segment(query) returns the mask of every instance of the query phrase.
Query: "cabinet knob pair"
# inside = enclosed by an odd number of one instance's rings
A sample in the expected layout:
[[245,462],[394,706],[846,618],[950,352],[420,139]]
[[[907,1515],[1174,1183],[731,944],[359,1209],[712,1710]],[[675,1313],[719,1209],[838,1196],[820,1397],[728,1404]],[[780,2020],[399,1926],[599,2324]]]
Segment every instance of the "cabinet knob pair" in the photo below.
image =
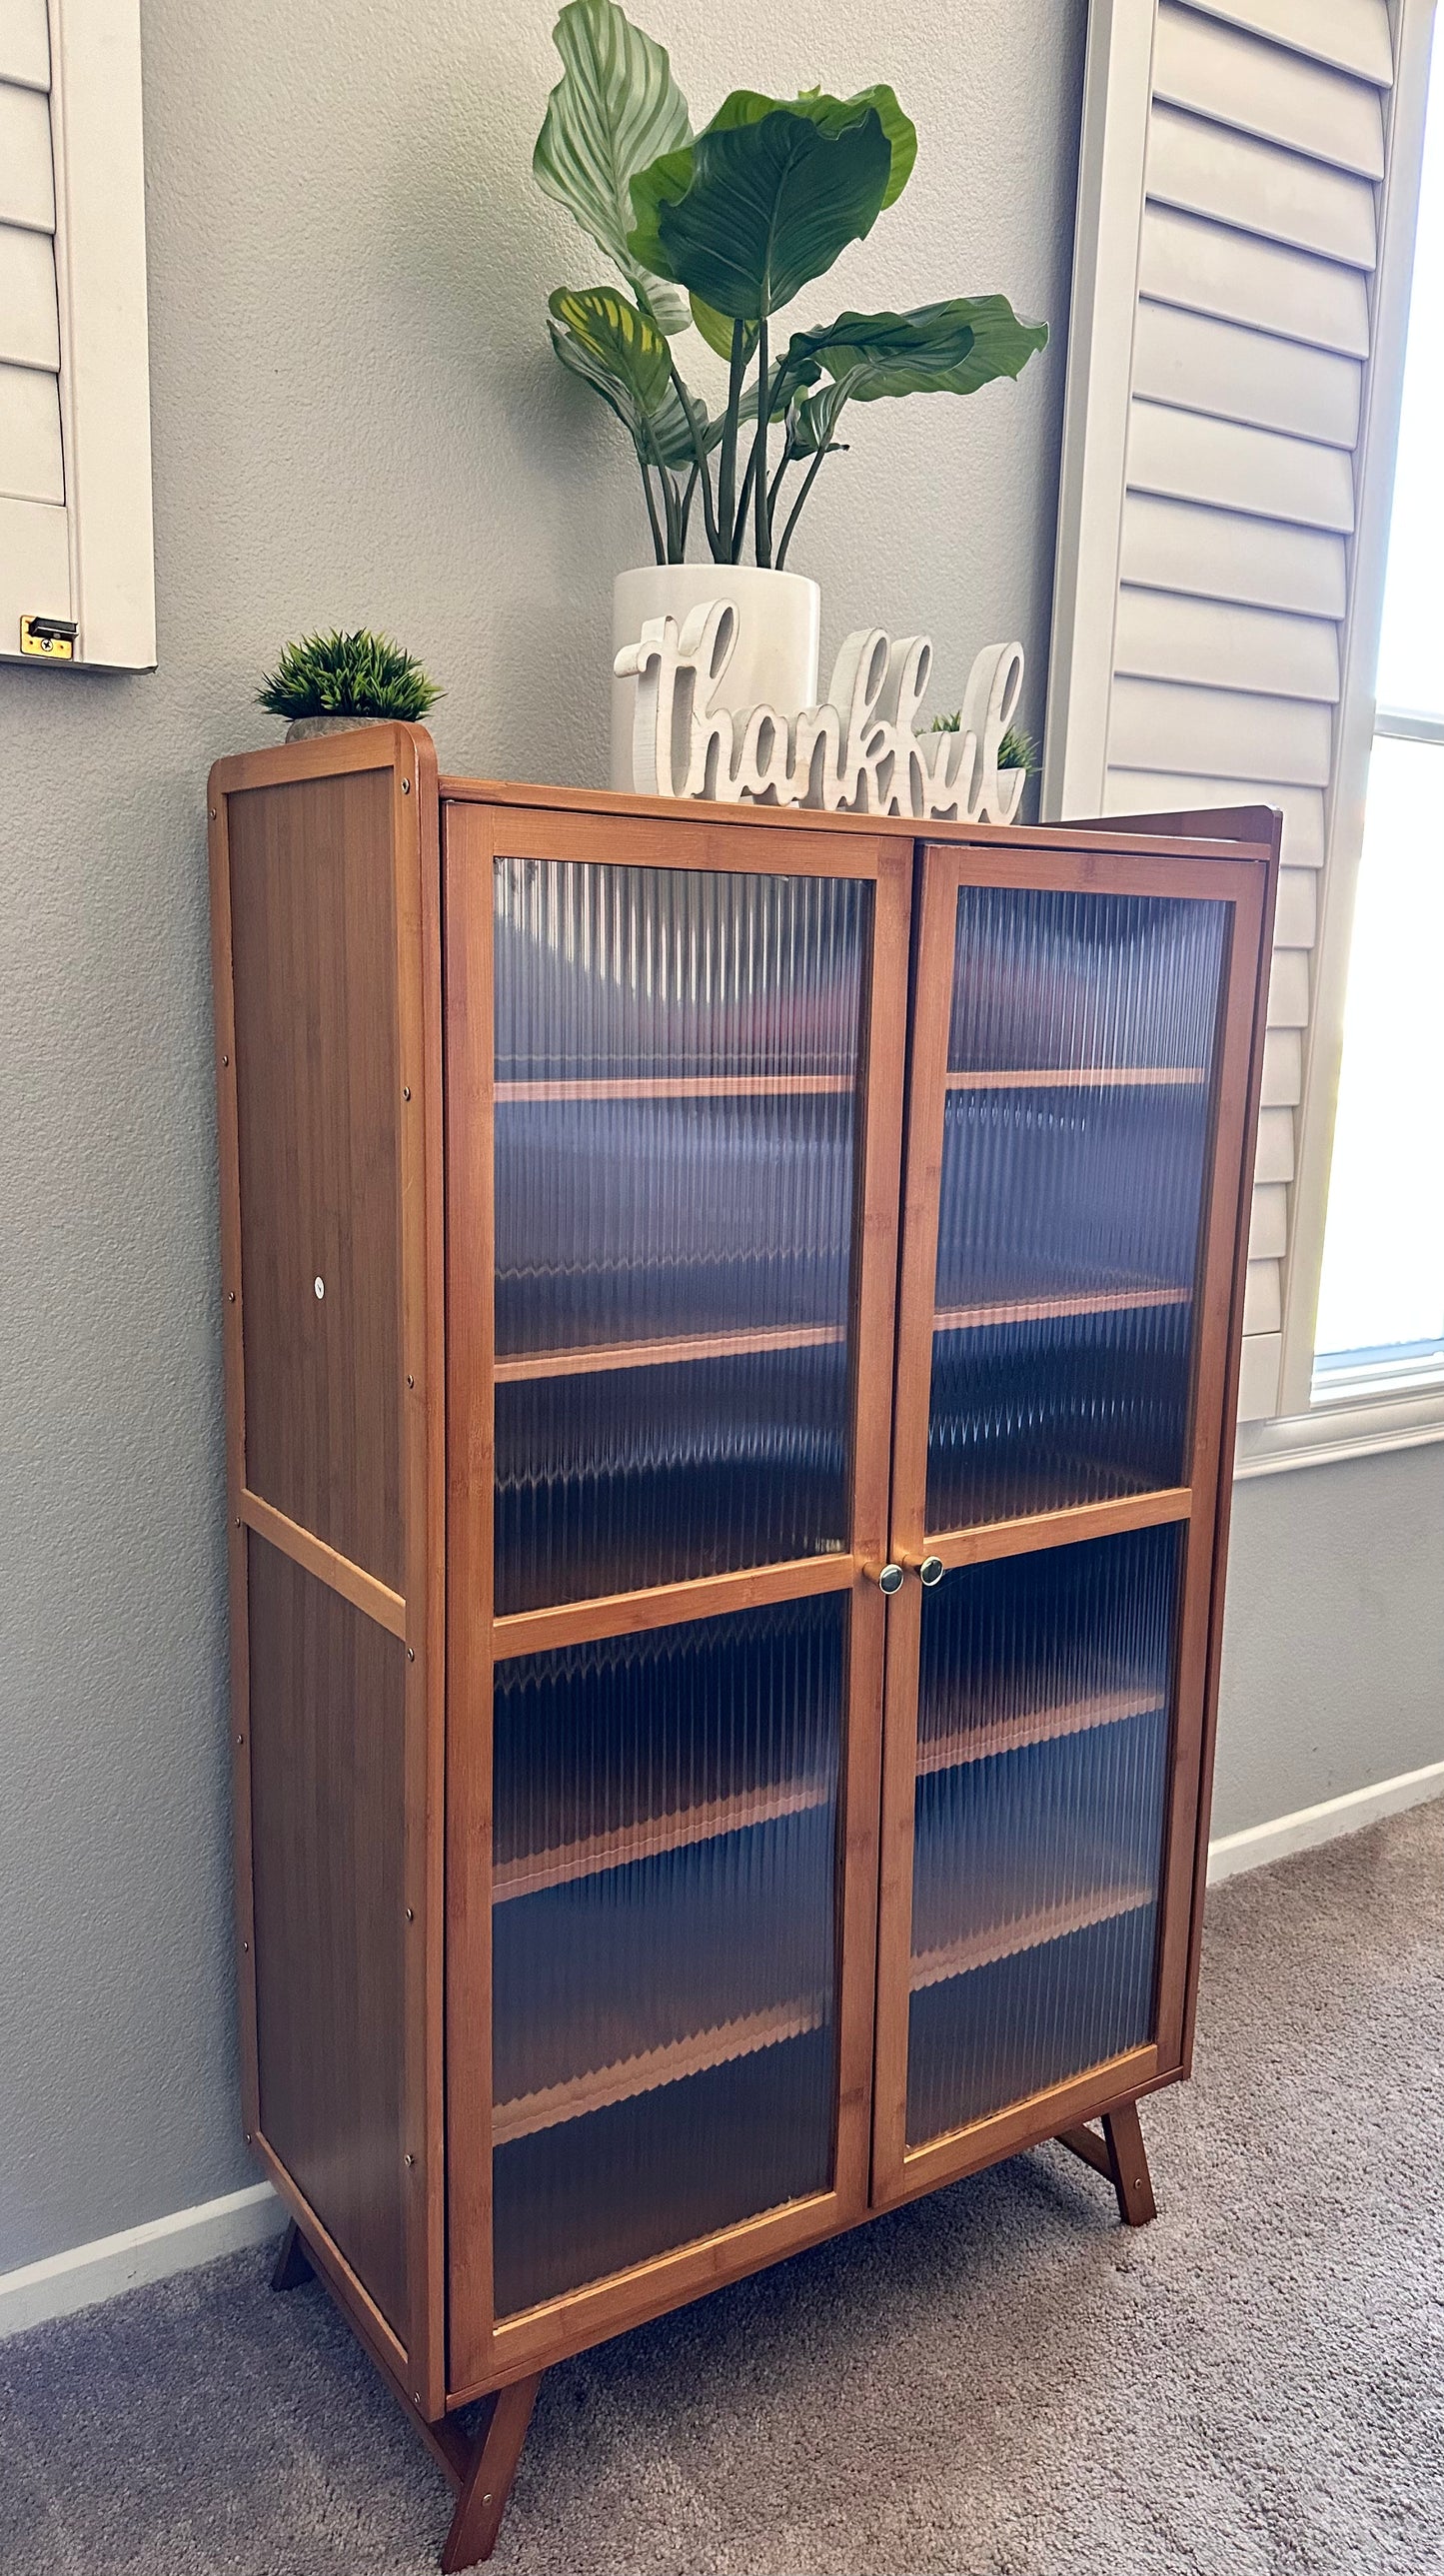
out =
[[[879,1567],[868,1566],[864,1570],[873,1575],[884,1595],[892,1595],[900,1590],[905,1578],[905,1567],[898,1562],[890,1561]],[[929,1555],[916,1566],[920,1581],[925,1588],[930,1588],[940,1581],[945,1569],[940,1558]]]

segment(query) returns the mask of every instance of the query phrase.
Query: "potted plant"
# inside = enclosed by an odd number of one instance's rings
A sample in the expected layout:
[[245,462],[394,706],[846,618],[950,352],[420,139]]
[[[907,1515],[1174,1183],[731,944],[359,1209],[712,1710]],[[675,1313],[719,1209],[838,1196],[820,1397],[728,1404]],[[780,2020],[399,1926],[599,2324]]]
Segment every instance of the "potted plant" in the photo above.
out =
[[289,718],[286,740],[296,740],[386,721],[418,722],[443,694],[409,653],[385,637],[365,629],[346,634],[333,630],[329,635],[313,634],[286,646],[273,673],[264,676],[257,702],[271,712]]
[[[635,641],[645,617],[678,617],[705,598],[730,597],[739,608],[739,643],[716,699],[735,708],[767,702],[789,712],[816,701],[820,597],[816,583],[786,568],[798,521],[828,457],[844,449],[837,432],[850,405],[926,392],[970,393],[999,376],[1014,377],[1047,339],[1046,324],[1021,321],[1003,295],[953,298],[900,311],[849,313],[781,340],[776,317],[902,194],[917,155],[916,131],[886,83],[842,100],[814,90],[787,101],[735,90],[696,136],[665,49],[629,21],[617,0],[566,0],[553,32],[564,74],[552,92],[532,163],[540,185],[570,210],[625,282],[555,291],[548,301],[555,354],[608,405],[633,440],[656,560],[616,578],[613,644]],[[725,394],[715,410],[683,379],[672,343],[690,327],[726,366]],[[613,683],[613,778],[629,783],[632,681]],[[687,546],[701,523],[710,561],[688,565]]]

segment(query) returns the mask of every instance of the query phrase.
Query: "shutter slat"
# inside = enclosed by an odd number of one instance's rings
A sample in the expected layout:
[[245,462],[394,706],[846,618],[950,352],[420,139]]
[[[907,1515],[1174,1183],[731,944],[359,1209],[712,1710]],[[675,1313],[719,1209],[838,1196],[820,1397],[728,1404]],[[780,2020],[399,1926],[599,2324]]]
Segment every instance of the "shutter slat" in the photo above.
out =
[[0,0],[0,80],[45,92],[50,84],[49,39],[46,0]]
[[1277,1411],[1281,1369],[1281,1335],[1244,1335],[1241,1347],[1238,1418],[1242,1422],[1268,1419]]
[[1280,808],[1283,814],[1283,853],[1287,863],[1296,866],[1321,867],[1324,855],[1324,799],[1318,788],[1269,782],[1266,787],[1233,775],[1207,777],[1184,771],[1118,767],[1107,773],[1103,801],[1106,812],[1121,814],[1195,810],[1261,802]]
[[59,328],[53,241],[48,235],[0,224],[0,360],[57,371],[60,363]]
[[1294,1117],[1291,1109],[1269,1107],[1260,1111],[1257,1155],[1255,1169],[1257,1182],[1264,1185],[1286,1183],[1292,1179],[1294,1172]]
[[1308,1025],[1310,1001],[1308,952],[1278,947],[1273,956],[1270,978],[1267,1017],[1268,1027],[1301,1030]]
[[65,496],[58,381],[53,373],[0,363],[0,495],[14,499],[63,504]]
[[1338,449],[1136,399],[1131,410],[1127,470],[1128,487],[1346,534],[1352,531],[1354,514],[1351,459]]
[[1257,608],[1177,596],[1165,591],[1125,587],[1120,590],[1115,641],[1115,670],[1120,673],[1253,691],[1270,696],[1336,703],[1340,684],[1337,629],[1332,621],[1304,618]]
[[0,221],[51,233],[55,230],[55,201],[49,106],[47,97],[39,91],[0,81]]
[[1371,178],[1381,178],[1384,167],[1382,116],[1378,88],[1199,14],[1165,0],[1158,13],[1153,72],[1154,96]]
[[1140,248],[1139,293],[1360,359],[1369,355],[1368,289],[1363,273],[1169,207],[1150,205],[1144,210]]
[[69,546],[65,508],[0,497],[0,563],[8,591],[25,602],[23,614],[68,618],[71,614]]
[[1332,734],[1331,711],[1323,705],[1123,676],[1114,681],[1108,760],[1113,767],[1185,769],[1254,783],[1249,792],[1253,799],[1279,782],[1321,787],[1328,782]]
[[1146,185],[1148,198],[1361,270],[1371,271],[1376,261],[1374,190],[1367,180],[1164,104],[1154,109],[1150,124]]
[[1317,871],[1284,866],[1280,872],[1276,918],[1275,941],[1280,948],[1312,949],[1317,933]]
[[1281,1295],[1278,1262],[1270,1260],[1249,1261],[1247,1265],[1243,1319],[1243,1328],[1246,1333],[1266,1333],[1278,1331],[1281,1325]]
[[1269,1029],[1266,1033],[1264,1054],[1262,1095],[1264,1103],[1271,1106],[1296,1106],[1302,1098],[1302,1040],[1297,1030]]
[[1393,57],[1387,0],[1193,0],[1193,4],[1207,15],[1259,35],[1314,60],[1354,74],[1387,90],[1393,83]]
[[1252,1204],[1249,1243],[1249,1258],[1283,1258],[1287,1248],[1287,1190],[1285,1186],[1272,1187],[1255,1187]]
[[1139,307],[1135,334],[1133,388],[1137,395],[1181,408],[1352,449],[1358,438],[1362,374],[1361,362],[1175,306],[1144,300]]
[[1169,499],[1161,495],[1130,492],[1123,503],[1119,580],[1134,585],[1330,618],[1342,616],[1346,592],[1345,541],[1333,534]]

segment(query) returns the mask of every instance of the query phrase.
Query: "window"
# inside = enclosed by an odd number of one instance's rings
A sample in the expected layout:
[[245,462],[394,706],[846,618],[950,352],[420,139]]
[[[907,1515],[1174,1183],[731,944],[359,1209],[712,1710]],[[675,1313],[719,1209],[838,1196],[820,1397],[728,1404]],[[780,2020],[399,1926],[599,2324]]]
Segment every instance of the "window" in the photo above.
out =
[[155,663],[141,97],[139,0],[0,0],[0,658],[133,670]]
[[1438,604],[1444,581],[1444,481],[1438,462],[1439,421],[1444,415],[1444,77],[1436,61],[1430,92],[1376,688],[1377,698],[1348,974],[1342,1060],[1315,1339],[1314,1402],[1444,1382],[1444,774],[1444,624]]

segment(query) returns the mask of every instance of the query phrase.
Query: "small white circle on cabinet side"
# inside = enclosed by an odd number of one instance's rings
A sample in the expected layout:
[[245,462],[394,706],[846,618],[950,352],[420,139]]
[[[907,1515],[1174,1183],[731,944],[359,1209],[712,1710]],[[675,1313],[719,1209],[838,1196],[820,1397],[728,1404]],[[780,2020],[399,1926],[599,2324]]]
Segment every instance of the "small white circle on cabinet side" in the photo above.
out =
[[314,1281],[314,1292],[317,1299],[323,1299],[325,1292],[324,1280],[318,1275]]

